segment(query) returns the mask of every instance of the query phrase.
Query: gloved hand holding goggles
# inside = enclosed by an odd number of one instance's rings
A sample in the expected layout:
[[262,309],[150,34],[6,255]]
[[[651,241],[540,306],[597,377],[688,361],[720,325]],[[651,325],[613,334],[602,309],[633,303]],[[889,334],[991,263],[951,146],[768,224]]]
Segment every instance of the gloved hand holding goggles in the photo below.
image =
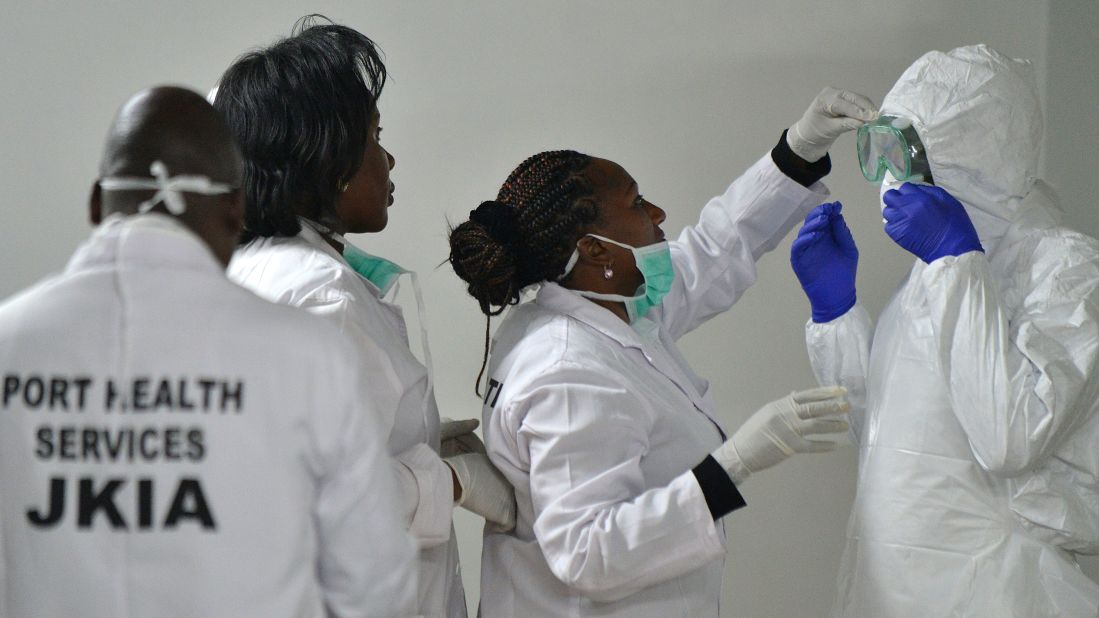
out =
[[862,125],[857,131],[857,149],[861,171],[865,178],[871,182],[880,182],[888,169],[897,180],[905,181],[932,182],[930,168],[923,145],[910,120],[896,116],[882,115],[876,120]]

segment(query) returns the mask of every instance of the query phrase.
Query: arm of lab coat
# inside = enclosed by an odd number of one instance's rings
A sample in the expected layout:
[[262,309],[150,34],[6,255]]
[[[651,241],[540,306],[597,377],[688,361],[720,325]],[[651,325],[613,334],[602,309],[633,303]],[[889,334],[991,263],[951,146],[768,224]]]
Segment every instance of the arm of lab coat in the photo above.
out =
[[862,304],[857,304],[845,314],[827,323],[816,323],[810,320],[807,324],[805,334],[808,353],[813,372],[820,385],[841,385],[847,388],[846,397],[851,407],[849,421],[853,441],[858,445],[862,437],[866,411],[866,383],[868,374],[870,349],[873,333],[872,320]]
[[960,256],[943,258],[930,264],[922,274],[944,378],[948,381],[952,406],[979,463],[994,474],[1015,475],[1035,467],[1087,419],[1097,394],[1099,354],[1099,313],[1094,280],[1058,285],[1056,294],[1025,308],[1009,323],[984,253],[972,252]]
[[450,538],[454,505],[453,486],[454,482],[452,470],[427,443],[420,443],[397,455],[396,459],[399,488],[402,499],[404,520],[421,548],[427,548],[447,542]]
[[[654,413],[620,381],[606,371],[561,363],[538,379],[526,395],[509,404],[509,416],[519,423],[517,432],[519,448],[529,454],[531,496],[534,509],[534,532],[552,573],[565,584],[595,601],[612,601],[626,597],[650,585],[682,575],[724,554],[724,544],[694,473],[688,468],[663,487],[648,487],[639,465],[649,448],[648,435]],[[708,454],[698,453],[700,462]]]
[[676,340],[717,314],[728,310],[757,279],[756,260],[777,245],[795,224],[803,219],[808,210],[826,200],[829,191],[820,182],[807,189],[776,168],[771,156],[767,154],[729,186],[725,193],[712,199],[703,209],[698,224],[684,229],[677,240],[670,242],[676,278],[661,307],[654,309],[650,317],[658,319]]
[[315,515],[319,553],[318,576],[329,616],[380,616],[411,615],[415,613],[417,577],[415,545],[399,515],[397,505],[399,500],[391,463],[376,414],[372,414],[366,390],[354,381],[354,367],[348,367],[349,372],[333,385],[340,405],[329,414],[319,409],[317,417],[330,419],[327,428],[318,429],[316,439],[322,467],[318,485]]
[[[431,547],[448,541],[450,537],[453,506],[453,483],[450,469],[429,445],[421,442],[401,452],[392,453],[394,457],[389,463],[397,480],[400,505],[409,529],[421,547]],[[355,347],[362,363],[360,380],[368,385],[366,394],[381,426],[386,428],[385,435],[390,435],[395,425],[395,418],[402,395],[400,381],[388,355],[369,334],[369,327],[362,319],[362,312],[355,310],[353,299],[345,294],[322,301],[309,301],[303,304],[303,308],[334,323]]]

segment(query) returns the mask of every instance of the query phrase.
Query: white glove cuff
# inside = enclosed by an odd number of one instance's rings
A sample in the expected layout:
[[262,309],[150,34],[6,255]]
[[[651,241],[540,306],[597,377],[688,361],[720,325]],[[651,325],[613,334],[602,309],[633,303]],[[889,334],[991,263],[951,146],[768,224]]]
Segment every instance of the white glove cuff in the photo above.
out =
[[735,485],[740,486],[751,475],[751,471],[744,463],[736,449],[733,440],[729,439],[720,447],[711,454],[714,458],[725,470]]
[[830,143],[822,145],[816,144],[811,140],[805,138],[799,129],[799,123],[796,123],[788,129],[786,141],[791,151],[799,157],[809,163],[813,163],[823,158],[827,153]]
[[455,502],[455,506],[462,506],[468,498],[469,494],[468,488],[469,480],[469,470],[459,454],[455,456],[443,458],[443,462],[452,470],[461,490],[461,495]]

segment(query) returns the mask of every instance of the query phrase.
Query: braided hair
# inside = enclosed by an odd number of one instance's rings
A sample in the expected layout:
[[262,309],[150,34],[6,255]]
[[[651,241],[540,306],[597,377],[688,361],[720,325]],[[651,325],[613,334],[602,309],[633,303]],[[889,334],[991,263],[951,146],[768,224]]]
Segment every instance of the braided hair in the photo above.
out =
[[[562,150],[542,152],[523,161],[508,177],[494,200],[484,202],[470,213],[469,220],[451,229],[449,235],[450,251],[449,260],[455,272],[467,285],[467,290],[487,317],[498,315],[508,306],[518,304],[522,289],[536,283],[555,280],[560,277],[584,229],[599,220],[600,212],[592,185],[584,173],[593,158],[574,151]],[[489,325],[486,319],[485,354],[476,385],[480,383],[487,361]]]

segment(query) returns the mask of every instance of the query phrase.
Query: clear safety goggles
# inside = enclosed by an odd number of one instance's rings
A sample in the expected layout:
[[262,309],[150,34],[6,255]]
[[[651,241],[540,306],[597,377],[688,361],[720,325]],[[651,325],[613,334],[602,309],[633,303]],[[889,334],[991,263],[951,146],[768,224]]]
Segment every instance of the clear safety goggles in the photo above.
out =
[[876,120],[865,124],[858,129],[857,138],[857,149],[860,168],[865,179],[871,182],[881,182],[887,169],[897,180],[913,180],[917,179],[927,182],[931,182],[931,174],[924,147],[911,121],[902,117],[883,115]]

